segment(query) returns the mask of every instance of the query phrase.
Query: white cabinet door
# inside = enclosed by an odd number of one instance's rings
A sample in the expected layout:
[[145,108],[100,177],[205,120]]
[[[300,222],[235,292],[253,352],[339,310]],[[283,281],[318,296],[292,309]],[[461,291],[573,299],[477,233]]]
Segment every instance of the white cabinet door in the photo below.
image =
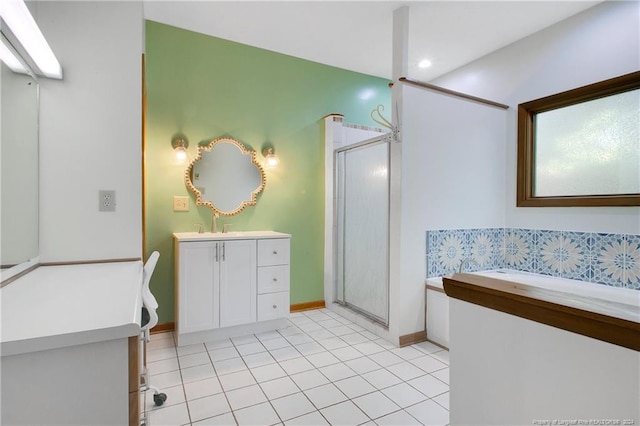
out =
[[219,256],[220,276],[220,327],[232,326],[256,322],[256,240],[235,240],[219,242],[220,250]]
[[220,327],[218,304],[219,284],[218,278],[219,274],[219,264],[216,260],[216,252],[218,243],[213,241],[204,242],[179,243],[178,285],[176,291],[178,299],[178,333],[184,333],[211,329]]

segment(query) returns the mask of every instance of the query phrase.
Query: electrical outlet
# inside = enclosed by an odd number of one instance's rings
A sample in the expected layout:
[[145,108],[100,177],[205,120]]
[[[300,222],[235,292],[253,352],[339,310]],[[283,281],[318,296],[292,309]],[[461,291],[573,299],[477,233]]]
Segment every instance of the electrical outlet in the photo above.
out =
[[187,196],[174,196],[173,199],[173,211],[189,211],[189,197]]
[[114,190],[99,190],[99,211],[110,212],[116,212],[116,194]]

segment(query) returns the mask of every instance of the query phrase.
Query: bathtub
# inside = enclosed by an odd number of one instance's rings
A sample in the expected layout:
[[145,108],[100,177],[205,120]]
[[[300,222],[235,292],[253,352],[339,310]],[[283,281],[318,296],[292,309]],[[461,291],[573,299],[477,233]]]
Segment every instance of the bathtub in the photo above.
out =
[[626,288],[616,287],[570,279],[549,276],[512,270],[503,269],[490,271],[478,271],[470,275],[478,275],[519,284],[526,287],[529,292],[534,295],[544,296],[548,299],[552,298],[558,302],[576,308],[635,322],[640,324],[640,291]]
[[510,270],[497,270],[453,275],[444,279],[444,287],[449,297],[450,401],[450,425],[478,424],[640,424],[640,385],[640,351],[638,347],[640,327],[640,291]]
[[[468,275],[477,275],[518,284],[527,289],[530,294],[554,300],[565,305],[584,310],[640,323],[640,291],[631,289],[615,287],[599,284],[506,269],[473,272]],[[426,279],[426,318],[427,339],[444,347],[449,348],[449,299],[444,293],[441,276]]]

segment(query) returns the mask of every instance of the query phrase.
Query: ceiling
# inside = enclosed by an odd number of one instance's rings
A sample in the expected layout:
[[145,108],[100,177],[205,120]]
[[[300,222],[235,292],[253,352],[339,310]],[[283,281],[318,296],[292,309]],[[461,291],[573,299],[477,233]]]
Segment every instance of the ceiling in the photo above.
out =
[[[228,1],[144,0],[144,14],[146,19],[341,68],[390,79],[392,75],[392,45],[393,11],[405,5],[409,7],[409,72],[405,76],[426,82],[597,4],[602,1],[518,1],[399,1],[241,1]],[[423,69],[416,65],[426,57],[433,63],[430,67]]]

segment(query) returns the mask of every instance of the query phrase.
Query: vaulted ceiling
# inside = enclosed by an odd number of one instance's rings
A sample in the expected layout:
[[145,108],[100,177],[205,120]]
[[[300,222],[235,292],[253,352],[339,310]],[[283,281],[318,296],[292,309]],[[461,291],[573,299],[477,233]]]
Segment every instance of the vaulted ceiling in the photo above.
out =
[[[409,8],[409,77],[423,81],[428,81],[595,5],[602,1],[452,1],[336,1],[174,1],[144,0],[144,14],[147,19],[345,69],[390,79],[392,75],[392,43],[393,11],[405,5]],[[431,60],[432,66],[420,69],[417,64],[424,59]]]

